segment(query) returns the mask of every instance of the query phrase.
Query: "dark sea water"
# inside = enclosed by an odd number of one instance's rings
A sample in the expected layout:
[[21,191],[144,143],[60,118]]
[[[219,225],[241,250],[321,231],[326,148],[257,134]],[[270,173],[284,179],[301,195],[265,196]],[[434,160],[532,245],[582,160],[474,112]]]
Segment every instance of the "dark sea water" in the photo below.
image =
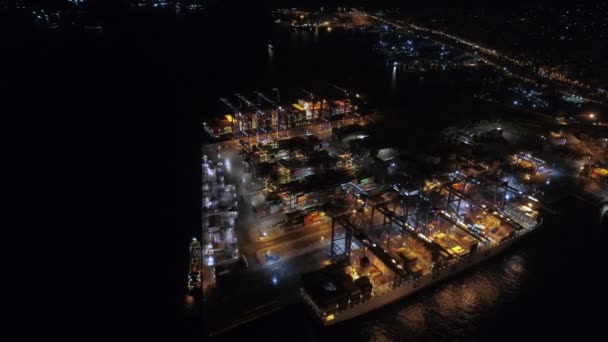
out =
[[[199,303],[187,301],[185,290],[189,239],[200,231],[200,121],[224,114],[218,97],[280,87],[282,98],[298,95],[299,88],[314,88],[330,82],[355,88],[367,96],[372,107],[386,115],[381,134],[391,135],[404,150],[424,147],[447,124],[473,118],[491,118],[509,113],[470,101],[471,84],[463,74],[422,75],[395,73],[381,57],[371,54],[369,36],[349,31],[295,33],[273,25],[269,13],[253,12],[247,7],[202,18],[138,14],[113,18],[101,36],[67,32],[59,34],[26,29],[22,36],[12,36],[7,46],[15,48],[2,86],[26,134],[15,134],[14,141],[20,146],[15,163],[25,166],[14,183],[17,218],[12,223],[26,238],[18,246],[16,269],[32,288],[13,298],[19,333],[23,340],[54,337],[64,341],[152,340],[199,341],[207,339]],[[349,340],[353,341],[586,340],[602,335],[606,317],[606,228],[599,225],[598,209],[573,198],[552,205],[561,215],[547,217],[542,228],[501,255],[468,272],[368,315],[325,329],[318,328],[302,306],[296,305],[212,339],[216,340],[295,341]],[[276,47],[271,55],[267,48],[268,42]]]

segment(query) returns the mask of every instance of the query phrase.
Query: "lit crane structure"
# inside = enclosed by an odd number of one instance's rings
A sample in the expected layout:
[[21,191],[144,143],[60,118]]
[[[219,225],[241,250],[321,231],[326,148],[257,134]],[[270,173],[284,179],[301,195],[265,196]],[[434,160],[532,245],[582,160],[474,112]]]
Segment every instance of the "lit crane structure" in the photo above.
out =
[[259,91],[254,91],[254,93],[258,98],[258,106],[261,106],[260,99],[265,101],[274,107],[278,107],[278,102],[270,99],[262,93]]
[[[430,238],[432,224],[437,220],[437,209],[434,203],[421,195],[407,196],[399,194],[390,200],[378,202],[373,205],[372,215],[376,215],[373,211],[379,212],[382,216],[383,223],[382,226],[387,235],[385,241],[385,248],[390,249],[400,247],[390,245],[394,234],[398,234],[411,237],[423,245],[432,252],[432,258],[434,263],[434,267],[438,267],[442,265],[442,259],[451,259],[450,253],[443,247],[433,242]],[[393,225],[397,227],[397,230],[392,229]]]
[[[492,246],[516,235],[521,230],[537,223],[536,208],[545,208],[534,198],[524,195],[506,184],[481,178],[469,177],[459,172],[451,174],[452,179],[437,190],[410,195],[401,192],[394,188],[377,188],[369,191],[357,184],[352,183],[342,184],[344,194],[342,203],[347,203],[347,208],[340,208],[334,204],[327,213],[332,219],[331,255],[333,260],[350,259],[355,248],[362,247],[370,251],[399,276],[393,285],[398,286],[402,280],[415,279],[423,274],[433,273],[456,262],[461,258],[479,249],[485,252]],[[403,266],[394,260],[400,258],[404,250],[412,250],[425,251],[428,259],[424,271],[413,269]],[[506,205],[510,198],[518,205]],[[504,228],[503,223],[510,226],[514,228]]]
[[[506,182],[492,179],[488,176],[480,177],[469,177],[457,171],[450,174],[452,181],[444,185],[441,191],[444,195],[445,200],[442,205],[448,214],[443,214],[444,217],[451,217],[458,226],[462,226],[462,221],[465,217],[465,213],[474,207],[479,207],[488,208],[501,215],[505,216],[514,221],[510,223],[517,229],[524,228],[537,224],[536,214],[530,215],[536,212],[527,204],[527,208],[517,204],[522,202],[533,203],[535,207],[551,212],[550,209],[538,203],[538,200],[512,187]],[[478,239],[487,240],[482,235],[474,234]],[[530,214],[521,211],[522,209]]]
[[[303,93],[307,94],[310,98],[310,100],[312,104],[311,116],[310,118],[311,120],[314,116],[314,114],[312,114],[314,110],[315,104],[314,106],[314,101],[315,95],[311,92],[304,89],[301,89]],[[304,107],[306,111],[309,108],[307,103],[305,100],[305,105]],[[306,119],[310,119],[308,117],[308,113],[306,113]]]
[[348,100],[350,107],[352,107],[352,102],[349,96],[350,96],[351,92],[343,88],[333,84],[327,84],[330,86],[336,89],[341,91],[345,94],[345,98],[343,110],[343,114],[347,115],[346,114],[346,104]]
[[401,245],[392,246],[391,241],[394,236],[407,236],[431,251],[434,269],[444,265],[443,261],[451,259],[449,252],[432,241],[422,232],[428,227],[435,215],[435,208],[426,200],[418,196],[408,197],[386,188],[376,189],[370,193],[353,182],[342,185],[346,197],[355,201],[350,210],[343,210],[329,213],[332,218],[330,254],[333,260],[350,259],[354,249],[361,249],[370,252],[392,271],[396,276],[393,282],[393,288],[398,286],[405,280],[415,280],[421,276],[395,260],[399,258],[397,253]]
[[330,86],[337,89],[342,91],[347,95],[349,95],[350,92],[347,90],[343,88],[333,84],[327,84]]
[[[391,284],[397,288],[405,281],[412,280],[416,283],[422,276],[430,274],[437,278],[442,270],[479,251],[484,254],[493,246],[516,235],[521,226],[512,225],[522,221],[506,211],[493,212],[485,204],[492,201],[490,192],[498,191],[502,194],[501,189],[487,183],[488,187],[484,190],[485,183],[474,178],[459,177],[446,185],[440,190],[412,195],[407,195],[394,188],[373,188],[369,191],[357,184],[349,183],[342,185],[343,193],[343,203],[349,203],[351,209],[331,210],[327,212],[332,217],[331,256],[334,261],[347,260],[363,255],[370,256],[369,251],[379,261],[395,274]],[[506,228],[503,223],[514,228]],[[488,202],[481,198],[488,197]],[[463,210],[458,209],[462,205]]]
[[235,121],[237,121],[237,138],[240,138],[242,129],[242,124],[241,122],[242,114],[239,109],[238,109],[231,103],[225,98],[220,98],[219,100],[223,103],[229,108],[233,111],[233,115],[231,117],[231,128],[234,133],[235,131]]
[[358,248],[364,248],[372,253],[377,257],[396,274],[405,279],[410,277],[407,271],[397,265],[387,251],[374,242],[370,241],[369,236],[369,229],[372,223],[366,213],[367,209],[367,193],[359,187],[352,183],[346,185],[354,185],[354,193],[343,187],[348,195],[352,195],[355,200],[354,209],[350,212],[338,214],[332,217],[332,226],[331,257],[335,260],[350,259],[353,247]]
[[317,96],[313,93],[305,89],[301,89],[302,91],[303,92],[308,95],[313,103],[313,110],[315,105],[314,100],[315,97],[319,98],[320,102],[320,107],[318,112],[318,116],[321,120],[326,121],[328,120],[323,117],[323,107],[326,102],[326,100],[321,98],[320,96]]
[[305,89],[302,89],[300,90],[310,96],[311,100],[314,99],[315,96],[316,95],[311,92]]
[[[282,108],[279,104],[279,100],[277,95],[277,101],[274,101],[265,96],[264,94],[259,91],[255,91],[254,94],[256,94],[258,98],[258,106],[261,106],[260,100],[263,100],[270,104],[272,107],[276,109],[277,115],[277,120],[276,127],[277,133],[280,129],[280,112]],[[278,90],[279,89],[275,88],[272,90],[276,90],[278,95]]]
[[[256,135],[260,134],[259,133],[260,127],[260,119],[265,117],[266,116],[264,112],[258,108],[255,104],[243,96],[239,94],[235,94],[235,96],[239,99],[239,103],[241,101],[245,103],[248,107],[250,107],[253,111],[250,117],[250,128],[253,132],[254,126],[254,115],[255,117],[255,127]],[[261,125],[264,126],[266,125]]]

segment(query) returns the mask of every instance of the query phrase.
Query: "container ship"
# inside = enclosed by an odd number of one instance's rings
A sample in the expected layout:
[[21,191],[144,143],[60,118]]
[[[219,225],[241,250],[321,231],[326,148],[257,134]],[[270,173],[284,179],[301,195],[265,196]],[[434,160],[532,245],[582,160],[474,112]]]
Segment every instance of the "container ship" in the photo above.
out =
[[202,278],[201,280],[202,262],[202,247],[200,242],[194,237],[190,245],[190,261],[187,286],[189,292],[193,292],[201,288]]
[[323,269],[303,275],[299,294],[305,304],[322,325],[327,326],[359,316],[394,302],[470,268],[508,249],[511,245],[539,227],[542,221],[538,214],[541,206],[536,199],[506,186],[488,186],[465,177],[455,177],[452,181],[438,186],[431,192],[405,192],[400,189],[388,190],[368,190],[359,185],[343,186],[354,204],[347,212],[329,214],[332,218],[331,264]]

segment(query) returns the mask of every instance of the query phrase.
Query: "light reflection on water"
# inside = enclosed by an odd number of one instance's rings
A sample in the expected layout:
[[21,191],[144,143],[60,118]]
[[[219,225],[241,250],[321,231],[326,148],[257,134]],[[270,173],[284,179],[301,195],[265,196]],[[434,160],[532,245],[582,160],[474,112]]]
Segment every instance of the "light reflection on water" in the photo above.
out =
[[394,309],[378,312],[373,323],[365,324],[364,334],[372,341],[383,341],[404,340],[413,341],[432,336],[439,338],[456,338],[466,336],[479,325],[480,318],[497,307],[500,303],[507,301],[519,292],[523,285],[526,271],[526,258],[522,252],[514,255],[501,257],[484,265],[480,265],[478,270],[447,280],[435,288],[412,295],[409,299],[404,300],[402,305]]
[[184,307],[186,312],[190,312],[194,311],[195,307],[195,301],[196,303],[194,296],[187,294],[184,298]]
[[427,309],[423,303],[418,302],[407,306],[398,312],[396,316],[396,319],[400,326],[400,330],[407,334],[408,337],[413,339],[418,338],[423,334],[425,330],[427,325],[428,315]]
[[504,269],[504,273],[501,275],[504,281],[516,285],[520,282],[522,277],[525,275],[526,271],[525,262],[525,258],[521,255],[514,255],[506,260]]

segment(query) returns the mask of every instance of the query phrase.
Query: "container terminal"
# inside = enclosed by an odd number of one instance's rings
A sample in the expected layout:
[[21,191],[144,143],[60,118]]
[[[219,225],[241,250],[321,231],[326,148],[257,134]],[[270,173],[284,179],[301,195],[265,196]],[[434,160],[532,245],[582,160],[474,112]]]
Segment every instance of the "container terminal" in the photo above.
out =
[[[304,302],[323,325],[339,322],[375,309],[443,279],[499,253],[540,224],[542,206],[535,197],[540,188],[525,180],[526,173],[537,178],[551,173],[548,164],[530,152],[514,150],[492,161],[480,160],[474,156],[446,156],[414,155],[402,150],[388,139],[373,133],[383,117],[365,111],[365,95],[332,84],[323,89],[297,90],[291,105],[282,105],[278,89],[266,93],[252,92],[259,101],[253,102],[251,94],[220,98],[227,112],[220,119],[203,123],[203,128],[213,141],[203,147],[202,174],[202,195],[201,291],[209,313],[208,322],[213,333],[218,333],[298,302]],[[234,308],[230,310],[213,310],[218,305]],[[244,281],[251,285],[246,289],[241,288]]]
[[[210,334],[217,334],[293,304],[302,303],[322,325],[330,325],[367,313],[444,280],[508,249],[511,245],[541,226],[545,214],[556,214],[549,204],[569,194],[595,202],[608,196],[608,162],[604,153],[608,134],[597,112],[578,117],[546,115],[554,104],[541,99],[542,95],[513,78],[508,86],[518,96],[511,107],[528,106],[542,115],[517,112],[514,116],[460,123],[442,130],[432,148],[399,145],[399,137],[378,134],[384,122],[383,116],[370,110],[364,91],[335,83],[296,89],[256,89],[219,97],[221,112],[204,122],[202,128],[211,141],[203,146],[203,168],[202,288]],[[355,15],[363,28],[380,36],[373,49],[386,56],[392,71],[422,73],[449,70],[497,70],[503,64],[488,54],[477,54],[467,46],[456,47],[447,40],[425,46],[427,39],[413,26],[409,33],[393,23],[358,12],[322,15],[286,9],[276,15],[276,21],[294,30],[347,29]],[[480,94],[479,100],[494,102],[494,94]],[[425,63],[416,63],[421,53],[430,58]],[[271,41],[267,49],[276,49]]]
[[[360,186],[354,183],[345,184],[343,196],[352,198],[356,203],[353,209],[346,212],[328,210],[332,218],[331,267],[303,275],[300,294],[308,306],[325,326],[352,318],[388,304],[461,271],[505,250],[511,244],[538,227],[541,222],[537,202],[532,203],[517,191],[503,184],[498,184],[486,179],[465,177],[461,172],[454,172],[448,181],[429,191],[420,190],[417,194],[409,195],[396,186]],[[511,199],[505,201],[507,194]]]
[[[556,214],[548,205],[565,193],[583,196],[580,187],[595,187],[594,195],[606,191],[607,167],[601,149],[606,140],[596,125],[574,124],[564,125],[549,118],[539,118],[532,124],[507,119],[471,122],[447,128],[439,134],[441,149],[405,151],[389,137],[376,134],[384,118],[365,109],[366,95],[329,83],[325,88],[299,89],[286,96],[277,89],[223,97],[219,100],[225,110],[218,119],[205,122],[202,127],[212,142],[203,146],[203,224],[201,250],[202,294],[210,314],[206,317],[213,335],[296,303],[303,303],[322,325],[331,325],[369,312],[437,283],[500,253],[541,225],[545,214]],[[596,132],[592,137],[580,132]],[[220,305],[231,310],[215,310]]]

